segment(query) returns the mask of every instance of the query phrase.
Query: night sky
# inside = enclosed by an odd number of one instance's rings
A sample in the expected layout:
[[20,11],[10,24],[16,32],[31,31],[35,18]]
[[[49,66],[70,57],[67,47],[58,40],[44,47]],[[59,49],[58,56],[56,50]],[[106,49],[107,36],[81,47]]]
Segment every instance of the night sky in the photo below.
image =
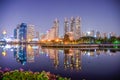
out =
[[120,35],[120,1],[118,0],[0,0],[0,32],[1,34],[3,30],[7,30],[8,35],[13,35],[13,29],[19,24],[23,22],[28,24],[32,24],[36,26],[35,27],[36,30],[41,32],[42,33],[46,33],[46,31],[50,29],[53,25],[53,22],[55,18],[58,18],[60,23],[60,34],[63,34],[64,20],[65,16],[66,17],[70,18],[71,16],[75,17],[80,16],[81,18],[81,23],[82,31],[85,32],[91,30],[98,30],[101,32],[114,32],[118,34],[116,35]]

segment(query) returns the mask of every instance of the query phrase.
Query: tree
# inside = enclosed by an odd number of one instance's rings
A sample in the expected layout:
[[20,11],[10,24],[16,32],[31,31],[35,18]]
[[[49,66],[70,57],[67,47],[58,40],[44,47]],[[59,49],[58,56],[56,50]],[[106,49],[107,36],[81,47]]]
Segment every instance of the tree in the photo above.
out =
[[69,42],[70,40],[69,36],[70,35],[66,34],[64,36],[63,42]]

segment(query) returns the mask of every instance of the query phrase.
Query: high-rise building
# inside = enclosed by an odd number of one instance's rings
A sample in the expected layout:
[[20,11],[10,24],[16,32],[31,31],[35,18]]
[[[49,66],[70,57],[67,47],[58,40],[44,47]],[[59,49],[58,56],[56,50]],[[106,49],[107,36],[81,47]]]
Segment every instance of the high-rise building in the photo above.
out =
[[32,41],[32,40],[34,37],[35,32],[34,25],[27,25],[26,23],[22,23],[18,25],[14,30],[14,38],[19,41],[23,42],[28,41]]
[[31,42],[34,37],[35,32],[34,25],[28,25],[27,30],[27,39],[28,43],[30,40]]
[[36,36],[35,37],[39,40],[40,37],[38,36],[40,36],[38,31],[37,33],[36,31]]
[[95,37],[95,31],[93,30],[90,31],[90,36],[93,37]]
[[98,30],[96,33],[96,38],[100,38],[101,36],[100,32]]
[[24,42],[25,41],[27,40],[27,24],[25,23],[21,23],[19,30],[19,37],[20,41]]
[[68,33],[69,29],[69,25],[68,20],[69,19],[65,18],[64,25],[64,35]]
[[16,26],[18,27],[14,29],[14,39],[20,40],[19,39],[19,26]]
[[71,17],[70,24],[70,31],[73,32],[74,32],[75,28],[74,30],[75,26],[75,21],[74,17]]
[[84,33],[83,31],[81,34],[81,37],[85,37],[86,35],[85,31]]
[[54,32],[55,38],[55,39],[59,38],[59,23],[58,19],[55,19],[53,27],[55,28],[55,34]]
[[[55,19],[53,26],[50,30],[48,30],[45,36],[44,40],[54,40],[59,38],[59,23],[58,19]],[[42,38],[42,40],[43,40],[43,39]]]
[[103,33],[103,38],[107,38],[107,33]]
[[78,16],[76,19],[73,17],[70,18],[70,31],[69,28],[69,23],[67,18],[65,18],[64,25],[64,35],[67,34],[71,37],[71,40],[75,40],[80,38],[81,36],[81,25],[80,27],[81,23],[80,25],[81,21],[81,18]]
[[48,33],[49,37],[48,35],[49,39],[48,37],[49,40],[54,40],[56,38],[54,34],[55,34],[55,29],[57,28],[53,27],[49,30],[49,35]]
[[110,34],[111,36],[115,36],[117,35],[113,32],[111,32]]
[[46,40],[46,34],[41,34],[40,39],[42,40]]
[[79,39],[81,36],[81,30],[80,23],[81,21],[79,15],[76,19],[76,26],[75,30],[76,34],[75,35],[75,39]]

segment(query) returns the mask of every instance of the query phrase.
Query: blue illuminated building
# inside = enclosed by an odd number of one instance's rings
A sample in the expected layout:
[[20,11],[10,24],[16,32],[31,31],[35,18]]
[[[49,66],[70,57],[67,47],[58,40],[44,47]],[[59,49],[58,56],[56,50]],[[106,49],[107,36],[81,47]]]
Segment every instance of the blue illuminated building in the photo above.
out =
[[21,23],[21,24],[17,26],[18,27],[14,29],[14,38],[18,40],[23,42],[26,41],[27,37],[27,24],[25,23]]
[[18,39],[17,35],[19,35],[17,32],[17,28],[15,28],[14,31],[14,38],[17,39]]
[[22,41],[26,41],[27,37],[27,24],[26,23],[22,23],[20,26],[19,33],[19,40]]

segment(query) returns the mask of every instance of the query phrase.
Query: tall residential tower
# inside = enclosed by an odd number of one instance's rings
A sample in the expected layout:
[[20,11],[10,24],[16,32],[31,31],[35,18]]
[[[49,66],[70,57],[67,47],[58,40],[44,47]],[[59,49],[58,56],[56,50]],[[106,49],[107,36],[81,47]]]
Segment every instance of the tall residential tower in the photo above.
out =
[[55,39],[59,38],[59,23],[58,19],[55,19],[53,27],[55,28],[55,34],[54,32],[55,38]]
[[81,36],[81,27],[80,26],[81,18],[78,16],[76,19],[76,28],[74,29],[76,29],[75,33],[76,31],[75,38],[75,39],[79,39]]
[[64,23],[64,34],[67,34],[69,31],[69,25],[68,20],[69,19],[65,18]]

